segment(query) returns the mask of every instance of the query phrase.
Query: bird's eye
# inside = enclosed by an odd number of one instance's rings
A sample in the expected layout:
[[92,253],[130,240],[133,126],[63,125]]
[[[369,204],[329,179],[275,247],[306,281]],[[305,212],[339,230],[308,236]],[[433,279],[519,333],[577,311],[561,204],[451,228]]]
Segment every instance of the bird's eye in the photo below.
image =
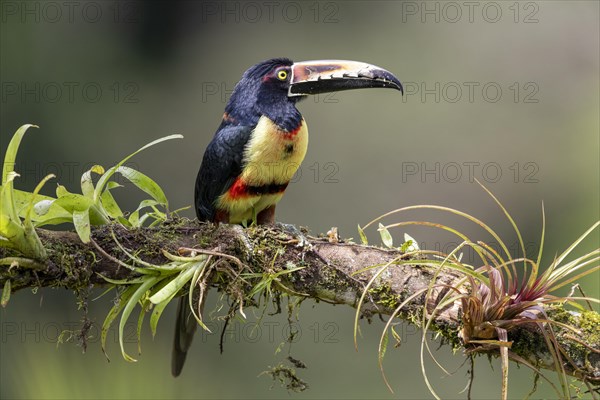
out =
[[279,70],[277,74],[277,78],[282,81],[284,81],[286,80],[288,76],[288,72],[285,70]]

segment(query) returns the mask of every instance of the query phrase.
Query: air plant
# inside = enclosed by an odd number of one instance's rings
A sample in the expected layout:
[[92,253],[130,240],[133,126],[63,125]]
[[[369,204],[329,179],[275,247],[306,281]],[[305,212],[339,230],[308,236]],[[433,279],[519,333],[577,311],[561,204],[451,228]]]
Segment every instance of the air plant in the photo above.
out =
[[[560,397],[571,398],[564,364],[569,362],[576,373],[585,376],[582,366],[576,365],[557,339],[556,328],[581,342],[582,332],[567,323],[555,320],[547,315],[548,307],[569,305],[580,311],[584,310],[581,301],[598,303],[599,299],[573,296],[576,283],[580,279],[599,270],[600,248],[569,261],[565,261],[569,254],[600,225],[597,221],[544,270],[541,266],[545,227],[545,215],[542,203],[542,231],[539,251],[535,260],[528,258],[521,234],[514,220],[494,195],[486,188],[480,184],[499,206],[515,231],[519,241],[522,257],[513,257],[502,239],[487,225],[480,220],[464,212],[450,208],[432,205],[425,205],[406,207],[392,211],[372,221],[359,231],[364,237],[363,229],[385,217],[402,212],[420,209],[439,210],[461,216],[481,227],[491,235],[500,246],[501,251],[497,251],[484,241],[473,241],[456,229],[442,224],[426,221],[408,221],[380,226],[379,231],[385,233],[390,228],[411,225],[429,226],[450,232],[461,238],[462,242],[448,254],[434,251],[417,249],[414,253],[418,258],[427,258],[417,262],[435,269],[435,273],[427,289],[413,295],[398,306],[387,323],[382,333],[379,346],[379,359],[381,371],[387,385],[391,389],[384,372],[382,363],[388,339],[387,331],[392,327],[394,318],[408,302],[418,295],[425,293],[429,305],[435,297],[433,292],[442,286],[449,291],[434,307],[424,306],[422,319],[421,362],[423,375],[428,388],[435,397],[439,398],[429,381],[424,366],[425,349],[441,369],[446,372],[433,356],[426,338],[427,331],[442,310],[458,302],[462,310],[459,335],[466,352],[471,356],[476,352],[494,353],[499,350],[502,367],[502,400],[508,397],[508,364],[510,359],[527,366],[551,384]],[[535,360],[525,358],[511,350],[510,331],[523,324],[529,324],[540,332],[546,343],[560,381],[561,391],[535,367]],[[434,283],[438,275],[448,269],[461,273],[464,277],[450,287]],[[469,248],[474,249],[481,266],[476,267],[461,261],[461,251]],[[557,290],[574,283],[573,289],[568,296],[557,296]],[[379,271],[368,284],[365,293],[384,269],[393,267],[394,263],[390,263]],[[584,380],[593,396],[597,397],[589,382]],[[591,331],[600,329],[596,319]],[[600,352],[599,348],[588,348],[592,353]],[[472,379],[469,384],[469,397],[472,383]]]
[[[546,341],[562,386],[562,396],[569,397],[568,384],[563,366],[563,356],[577,371],[579,367],[572,362],[557,340],[552,326],[558,326],[577,335],[582,335],[576,328],[548,317],[545,306],[553,304],[563,305],[567,303],[581,310],[584,308],[576,301],[581,300],[598,302],[597,299],[575,297],[571,294],[564,297],[553,295],[557,290],[587,275],[597,271],[600,251],[597,249],[568,263],[562,264],[570,252],[600,224],[598,221],[590,228],[547,267],[544,272],[540,274],[540,266],[543,241],[536,262],[525,257],[505,260],[489,253],[489,263],[478,269],[488,278],[487,282],[468,277],[471,293],[460,298],[463,312],[462,327],[460,336],[469,351],[476,352],[487,351],[499,346],[502,359],[503,377],[503,399],[507,396],[508,358],[530,365],[518,355],[509,352],[512,343],[508,339],[508,332],[520,324],[535,323]],[[519,279],[516,265],[523,263],[523,276]]]

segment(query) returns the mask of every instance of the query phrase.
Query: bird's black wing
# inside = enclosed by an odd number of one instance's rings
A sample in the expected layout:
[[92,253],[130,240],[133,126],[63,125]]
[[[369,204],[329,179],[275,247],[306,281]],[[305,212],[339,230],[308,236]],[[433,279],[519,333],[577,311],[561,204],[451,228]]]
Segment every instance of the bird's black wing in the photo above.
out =
[[202,163],[197,176],[195,191],[195,203],[197,218],[202,221],[212,221],[215,214],[215,202],[222,194],[228,190],[235,180],[242,173],[244,149],[250,138],[254,126],[226,126],[219,129],[205,151]]

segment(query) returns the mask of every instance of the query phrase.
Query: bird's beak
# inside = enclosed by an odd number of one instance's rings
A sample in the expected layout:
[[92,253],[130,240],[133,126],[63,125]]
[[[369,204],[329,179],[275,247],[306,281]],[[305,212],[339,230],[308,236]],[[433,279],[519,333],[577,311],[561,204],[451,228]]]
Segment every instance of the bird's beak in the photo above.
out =
[[377,66],[355,61],[337,60],[315,60],[295,63],[291,67],[292,73],[288,95],[290,97],[295,96],[310,95],[338,91],[362,88],[372,88],[377,87],[397,89],[403,93],[403,88],[400,81],[390,72]]

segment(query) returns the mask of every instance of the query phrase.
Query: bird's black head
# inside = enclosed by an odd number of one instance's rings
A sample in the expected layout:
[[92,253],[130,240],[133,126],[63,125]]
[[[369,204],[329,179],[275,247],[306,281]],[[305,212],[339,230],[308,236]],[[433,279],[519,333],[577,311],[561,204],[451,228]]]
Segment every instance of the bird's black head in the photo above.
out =
[[331,60],[310,61],[295,63],[286,58],[276,58],[261,62],[248,69],[235,87],[226,108],[223,124],[246,125],[255,125],[261,116],[265,115],[286,131],[295,130],[300,124],[302,117],[294,104],[307,95],[360,88],[379,87],[387,87],[402,90],[401,82],[391,73],[381,68],[368,64],[353,61]]
[[286,58],[275,58],[258,63],[247,70],[234,89],[225,111],[230,123],[245,125],[253,125],[257,123],[262,114],[268,117],[281,127],[289,131],[294,130],[301,122],[301,115],[294,105],[302,97],[288,97],[293,62]]

